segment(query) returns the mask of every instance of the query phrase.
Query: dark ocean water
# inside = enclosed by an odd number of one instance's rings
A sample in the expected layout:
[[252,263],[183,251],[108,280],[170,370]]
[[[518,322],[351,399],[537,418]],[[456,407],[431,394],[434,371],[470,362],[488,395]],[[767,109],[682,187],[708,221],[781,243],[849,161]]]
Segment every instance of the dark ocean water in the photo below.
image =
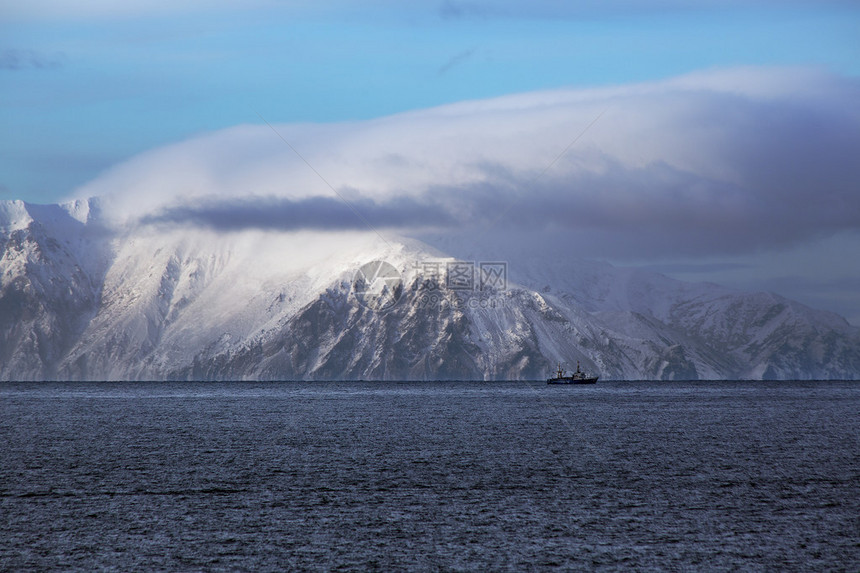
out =
[[831,382],[735,383],[602,383],[589,387],[554,387],[541,383],[196,383],[0,384],[0,570],[404,570],[670,569],[675,570],[860,570],[860,384]]

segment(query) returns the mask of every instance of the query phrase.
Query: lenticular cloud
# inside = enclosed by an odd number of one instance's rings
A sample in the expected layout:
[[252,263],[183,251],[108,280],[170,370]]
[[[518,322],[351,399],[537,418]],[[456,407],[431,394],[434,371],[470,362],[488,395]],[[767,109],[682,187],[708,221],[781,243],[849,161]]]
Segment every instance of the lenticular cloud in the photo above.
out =
[[[106,195],[117,224],[192,224],[234,232],[246,228],[274,230],[361,228],[365,224],[407,232],[418,228],[503,230],[522,233],[559,231],[581,236],[606,255],[725,253],[777,247],[836,232],[860,230],[860,166],[854,157],[860,146],[860,83],[815,70],[747,68],[694,74],[660,82],[598,89],[557,90],[472,101],[355,123],[243,125],[151,151],[118,166],[77,191],[79,196]],[[277,116],[278,110],[260,110],[263,115]]]

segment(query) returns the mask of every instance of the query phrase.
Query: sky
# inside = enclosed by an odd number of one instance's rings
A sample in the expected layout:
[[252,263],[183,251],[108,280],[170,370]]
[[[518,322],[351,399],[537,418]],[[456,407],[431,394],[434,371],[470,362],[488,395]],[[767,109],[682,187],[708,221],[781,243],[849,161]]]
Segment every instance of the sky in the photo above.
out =
[[528,235],[537,244],[561,233],[580,256],[657,270],[684,280],[705,280],[745,289],[770,290],[840,314],[860,326],[860,175],[854,157],[860,155],[860,4],[844,1],[709,1],[654,0],[554,1],[325,2],[256,0],[88,2],[82,6],[55,0],[3,1],[0,13],[0,198],[49,203],[77,196],[112,194],[145,224],[191,223],[229,231],[251,226],[276,229],[374,226],[392,233],[408,228],[430,234],[480,228],[482,237]]

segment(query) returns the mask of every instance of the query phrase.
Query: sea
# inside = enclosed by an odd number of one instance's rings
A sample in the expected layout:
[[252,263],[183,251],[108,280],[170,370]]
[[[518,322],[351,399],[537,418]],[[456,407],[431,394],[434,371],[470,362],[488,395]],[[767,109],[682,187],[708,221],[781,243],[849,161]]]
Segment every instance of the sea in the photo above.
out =
[[0,571],[534,571],[557,570],[860,571],[860,382],[602,382],[592,386],[549,386],[544,382],[0,383]]

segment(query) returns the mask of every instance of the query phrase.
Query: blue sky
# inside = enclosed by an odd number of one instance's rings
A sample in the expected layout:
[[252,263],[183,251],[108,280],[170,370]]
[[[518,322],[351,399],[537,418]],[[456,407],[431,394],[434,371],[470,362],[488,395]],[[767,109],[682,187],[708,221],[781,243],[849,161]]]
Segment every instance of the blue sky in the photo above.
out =
[[[42,0],[0,2],[0,198],[46,203],[81,194],[126,191],[140,206],[147,196],[180,196],[184,189],[221,185],[226,206],[212,205],[213,214],[236,208],[249,215],[267,210],[273,198],[248,206],[240,193],[252,183],[276,196],[283,181],[312,188],[314,177],[304,165],[279,171],[292,158],[259,117],[280,126],[339,188],[370,207],[398,184],[411,208],[432,203],[441,220],[457,219],[450,207],[472,192],[470,208],[490,218],[494,201],[523,202],[509,186],[544,168],[601,110],[611,109],[549,172],[536,192],[547,204],[603,217],[591,240],[591,256],[660,270],[676,277],[779,292],[812,305],[837,311],[860,326],[860,213],[857,170],[860,78],[860,3],[844,1],[588,0],[394,2],[227,0],[176,2],[152,0],[69,2]],[[601,197],[566,193],[572,184],[603,190]],[[469,100],[486,100],[433,112],[420,110]],[[327,202],[313,197],[305,207],[324,207]],[[291,196],[281,207],[293,209],[298,199]],[[434,191],[453,201],[442,206]],[[496,184],[487,203],[487,181]]]
[[686,2],[675,1],[535,2],[210,2],[133,1],[120,5],[98,1],[81,6],[50,0],[35,0],[16,7],[7,1],[0,10],[0,133],[0,191],[2,197],[47,202],[59,199],[112,165],[139,152],[206,131],[259,120],[257,113],[275,122],[325,122],[364,119],[464,100],[559,87],[621,84],[664,78],[700,69],[746,65],[814,65],[855,77],[860,71],[860,7],[850,2]]

